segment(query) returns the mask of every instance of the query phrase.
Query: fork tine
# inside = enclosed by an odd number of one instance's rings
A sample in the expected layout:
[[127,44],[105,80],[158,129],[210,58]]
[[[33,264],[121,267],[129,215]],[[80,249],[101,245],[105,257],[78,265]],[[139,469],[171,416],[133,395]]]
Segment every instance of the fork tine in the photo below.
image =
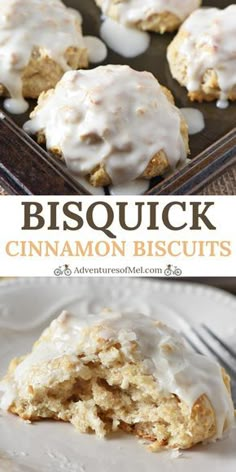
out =
[[200,325],[206,330],[211,337],[215,340],[230,354],[232,358],[236,359],[236,352],[230,347],[214,333],[209,327],[204,324]]
[[236,369],[233,368],[228,362],[223,359],[221,355],[217,353],[213,347],[209,344],[197,330],[193,327],[192,329],[197,338],[201,341],[219,362],[226,370],[230,375],[232,378],[236,379]]
[[[193,349],[193,350],[199,354],[203,354],[194,342],[187,334],[182,332],[182,334],[185,339],[188,343]],[[235,405],[236,407],[236,379],[235,374],[233,377],[231,372],[231,389],[232,397]],[[226,367],[226,363],[222,361],[224,360],[222,359],[220,359],[220,361],[221,365],[225,367],[230,374],[230,372],[231,370],[228,365],[228,363]],[[218,361],[219,360],[219,356],[217,356]]]
[[186,333],[182,333],[183,336],[188,343],[193,349],[193,350],[199,354],[203,354],[202,353],[196,345],[190,338],[191,337],[188,337]]

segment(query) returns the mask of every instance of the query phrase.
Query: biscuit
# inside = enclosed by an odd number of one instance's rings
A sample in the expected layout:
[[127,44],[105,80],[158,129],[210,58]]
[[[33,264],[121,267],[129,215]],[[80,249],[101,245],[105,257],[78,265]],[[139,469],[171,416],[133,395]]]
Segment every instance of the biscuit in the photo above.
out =
[[227,100],[236,100],[236,85],[235,81],[236,73],[236,63],[235,59],[236,51],[236,25],[235,21],[236,13],[236,5],[232,5],[223,10],[212,8],[199,9],[190,16],[182,26],[173,41],[169,46],[167,56],[172,75],[181,85],[186,87],[188,91],[188,95],[191,101],[211,101],[218,100],[218,106],[223,108],[227,106]]
[[[41,93],[54,87],[64,74],[64,72],[60,65],[49,57],[42,51],[37,48],[33,52],[30,61],[22,73],[22,91],[23,97],[28,98],[37,99]],[[88,64],[87,53],[86,49],[69,48],[65,53],[65,58],[69,68],[73,69],[86,68]],[[4,86],[0,84],[0,96],[9,96],[9,92]]]
[[230,392],[230,380],[227,374],[213,361],[191,351],[176,332],[146,315],[113,313],[109,312],[81,317],[74,317],[64,311],[44,332],[33,348],[32,353],[11,362],[6,376],[0,384],[0,391],[3,395],[0,401],[0,406],[25,420],[36,421],[47,418],[72,423],[76,429],[82,433],[94,432],[100,437],[111,435],[113,431],[121,430],[149,441],[151,450],[178,448],[187,449],[202,441],[220,439],[226,431],[230,430],[234,421],[234,410]]
[[95,0],[97,5],[101,8],[102,12],[116,21],[126,24],[128,26],[134,27],[146,31],[151,31],[160,33],[171,32],[175,31],[189,14],[201,5],[201,0],[188,0],[184,2],[177,0],[168,1],[168,8],[165,1],[155,0],[146,0],[145,2],[138,0]]
[[87,49],[84,44],[79,15],[66,7],[60,0],[53,0],[49,2],[45,0],[39,2],[35,0],[10,0],[0,3],[0,15],[6,19],[0,26],[0,50],[1,60],[0,83],[0,94],[18,100],[24,98],[38,98],[41,92],[54,87],[66,70],[87,67],[88,63]]
[[[91,70],[66,73],[55,89],[47,92],[39,97],[38,105],[30,116],[31,120],[25,125],[25,130],[31,134],[36,135],[39,143],[46,142],[47,149],[57,157],[65,161],[68,167],[73,173],[87,177],[92,185],[96,187],[119,184],[137,179],[141,177],[148,179],[161,175],[170,167],[175,168],[180,161],[184,162],[189,151],[188,142],[188,128],[185,120],[175,105],[170,91],[160,85],[151,73],[135,71],[127,66],[120,66],[108,65]],[[58,119],[60,123],[60,128],[62,135],[58,136]]]

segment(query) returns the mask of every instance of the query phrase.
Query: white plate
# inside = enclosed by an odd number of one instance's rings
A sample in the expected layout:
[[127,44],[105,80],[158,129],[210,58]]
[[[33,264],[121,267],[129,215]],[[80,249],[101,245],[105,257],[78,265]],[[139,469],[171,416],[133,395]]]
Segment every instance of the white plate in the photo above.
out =
[[[135,309],[163,320],[180,330],[186,326],[205,322],[227,341],[236,344],[236,301],[234,297],[218,290],[190,284],[133,279],[87,278],[83,279],[20,279],[0,283],[0,376],[4,373],[9,361],[13,357],[27,352],[44,327],[65,308],[77,313],[96,311],[105,306],[118,309]],[[188,471],[195,472],[209,470],[214,468],[214,472],[235,472],[236,456],[236,430],[226,439],[210,445],[202,445],[185,452],[178,459],[174,459],[169,451],[151,455],[134,437],[119,435],[106,440],[99,440],[91,435],[80,435],[71,425],[53,422],[41,422],[31,425],[9,414],[1,413],[0,422],[0,472],[117,472],[143,471],[154,472]]]

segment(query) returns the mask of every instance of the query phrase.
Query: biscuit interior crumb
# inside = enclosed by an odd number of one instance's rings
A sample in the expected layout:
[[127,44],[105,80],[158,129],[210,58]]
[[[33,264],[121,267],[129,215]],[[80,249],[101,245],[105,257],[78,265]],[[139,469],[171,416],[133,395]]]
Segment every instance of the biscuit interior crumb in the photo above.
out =
[[[216,428],[214,415],[211,404],[204,395],[197,401],[192,410],[175,395],[167,395],[163,397],[158,391],[156,382],[152,375],[147,374],[142,362],[130,362],[125,357],[117,343],[105,342],[103,346],[95,356],[80,356],[77,362],[66,355],[51,362],[50,371],[58,374],[50,376],[50,383],[46,385],[36,381],[46,374],[49,365],[42,363],[33,373],[34,380],[33,385],[28,384],[28,394],[26,398],[17,398],[9,410],[19,415],[24,419],[36,421],[44,418],[48,418],[70,422],[82,433],[90,433],[95,432],[97,436],[103,437],[117,430],[122,430],[152,442],[151,450],[157,450],[164,447],[173,448],[187,448],[198,442],[211,437],[215,434]],[[137,347],[134,342],[133,347],[135,353]]]

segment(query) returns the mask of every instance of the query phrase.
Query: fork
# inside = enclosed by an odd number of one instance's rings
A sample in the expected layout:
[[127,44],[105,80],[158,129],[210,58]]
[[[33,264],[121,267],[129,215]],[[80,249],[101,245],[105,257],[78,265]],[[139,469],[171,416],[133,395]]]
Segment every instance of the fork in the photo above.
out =
[[[235,406],[236,404],[236,351],[217,335],[207,326],[205,324],[201,324],[198,329],[195,327],[189,326],[187,332],[184,329],[183,335],[189,344],[197,353],[201,354],[210,353],[219,363],[224,368],[231,378],[231,384],[232,396]],[[194,337],[190,335],[193,333]]]

